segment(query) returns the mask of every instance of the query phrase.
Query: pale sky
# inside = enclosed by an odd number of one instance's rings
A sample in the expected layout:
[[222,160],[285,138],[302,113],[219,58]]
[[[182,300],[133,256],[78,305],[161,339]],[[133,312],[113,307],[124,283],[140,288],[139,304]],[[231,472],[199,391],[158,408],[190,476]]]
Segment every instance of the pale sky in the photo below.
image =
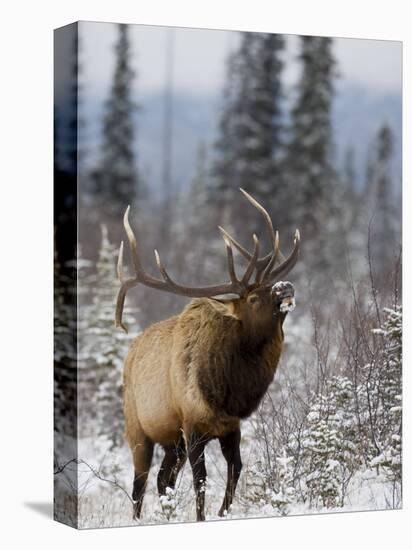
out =
[[[136,25],[129,25],[129,34],[138,74],[135,84],[137,95],[160,91],[165,83],[167,53],[173,48],[174,56],[173,85],[174,91],[192,94],[220,94],[224,84],[225,62],[228,55],[236,46],[239,39],[239,32],[181,28],[176,28]],[[402,69],[402,46],[400,42],[376,40],[337,38],[334,42],[334,52],[339,66],[340,78],[338,83],[363,86],[375,94],[401,93]],[[99,96],[107,90],[113,70],[113,46],[117,38],[116,25],[107,23],[80,22],[82,79],[86,96]],[[295,82],[298,71],[296,60],[298,49],[298,41],[296,36],[288,35],[285,57],[284,82],[287,87]]]

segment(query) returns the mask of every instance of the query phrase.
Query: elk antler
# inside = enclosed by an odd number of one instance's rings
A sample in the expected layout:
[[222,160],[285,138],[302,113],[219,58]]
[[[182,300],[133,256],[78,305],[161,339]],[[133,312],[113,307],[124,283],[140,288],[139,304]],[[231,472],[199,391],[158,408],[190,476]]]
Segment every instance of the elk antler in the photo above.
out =
[[265,278],[265,282],[269,282],[273,283],[276,279],[279,280],[292,270],[298,260],[300,244],[300,233],[298,229],[296,229],[294,239],[294,247],[287,259],[284,259],[281,264],[274,269],[269,272]]
[[242,295],[246,290],[251,276],[256,267],[259,251],[259,242],[257,237],[253,234],[254,244],[254,251],[250,256],[248,265],[242,279],[238,279],[235,272],[232,246],[229,238],[224,235],[224,239],[226,247],[230,283],[213,286],[199,287],[191,287],[180,285],[173,281],[161,261],[158,251],[154,251],[157,265],[162,279],[156,278],[145,272],[140,259],[137,241],[128,219],[130,206],[128,206],[124,215],[123,223],[129,242],[135,276],[129,279],[124,279],[123,266],[123,242],[121,242],[118,259],[117,272],[121,285],[117,298],[115,318],[115,325],[127,332],[127,328],[122,322],[122,317],[125,299],[128,290],[140,283],[151,288],[171,292],[178,295],[190,297],[211,297],[226,294],[235,294]]
[[[140,283],[151,288],[171,292],[178,295],[190,297],[211,297],[226,294],[237,294],[241,296],[248,290],[251,277],[256,268],[256,282],[260,285],[268,284],[285,275],[293,268],[298,258],[300,239],[299,230],[295,232],[294,248],[288,258],[284,258],[279,249],[279,239],[278,232],[273,229],[273,224],[267,211],[250,195],[244,190],[240,189],[246,198],[262,213],[270,235],[272,251],[259,259],[259,241],[256,235],[253,235],[254,247],[252,254],[219,226],[226,246],[228,269],[231,282],[215,286],[197,287],[190,287],[177,284],[169,275],[161,261],[158,251],[154,251],[157,265],[162,279],[156,278],[145,272],[140,259],[137,241],[128,219],[130,208],[129,205],[126,210],[123,221],[130,248],[135,276],[129,279],[124,279],[123,268],[123,241],[120,246],[117,269],[118,277],[122,284],[117,297],[115,320],[116,327],[120,327],[127,332],[126,328],[122,321],[122,315],[127,291]],[[249,261],[242,278],[238,279],[235,271],[232,245]],[[276,261],[280,259],[281,263],[275,268]]]
[[[294,248],[290,256],[286,260],[280,250],[278,232],[274,230],[272,222],[269,214],[263,206],[259,203],[249,194],[241,188],[239,189],[249,201],[254,206],[261,212],[263,216],[270,235],[272,250],[266,255],[257,259],[256,266],[256,282],[261,284],[268,282],[285,275],[291,270],[296,263],[298,256],[300,241],[300,232],[296,230],[295,235]],[[251,260],[252,254],[247,250],[226,231],[223,228],[219,227],[221,231],[232,244],[247,260]],[[273,269],[277,260],[281,261],[280,265]]]

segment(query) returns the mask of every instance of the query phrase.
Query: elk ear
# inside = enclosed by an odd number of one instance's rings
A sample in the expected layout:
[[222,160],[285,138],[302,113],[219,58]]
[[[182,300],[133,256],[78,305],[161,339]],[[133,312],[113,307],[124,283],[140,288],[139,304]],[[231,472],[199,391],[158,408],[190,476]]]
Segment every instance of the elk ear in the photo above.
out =
[[233,300],[226,300],[222,299],[222,300],[212,298],[208,299],[208,300],[212,307],[222,315],[227,317],[231,317],[236,319],[240,319],[239,318],[236,312]]

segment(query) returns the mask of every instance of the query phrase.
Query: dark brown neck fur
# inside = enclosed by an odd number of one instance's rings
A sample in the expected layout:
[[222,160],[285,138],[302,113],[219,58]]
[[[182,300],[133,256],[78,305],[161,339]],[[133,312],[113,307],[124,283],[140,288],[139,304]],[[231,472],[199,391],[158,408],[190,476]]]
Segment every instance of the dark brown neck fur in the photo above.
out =
[[198,339],[192,342],[192,353],[196,354],[195,364],[199,365],[196,373],[198,385],[203,397],[216,414],[240,418],[246,418],[256,409],[273,378],[281,352],[283,339],[282,324],[284,316],[274,317],[266,326],[246,327],[239,320],[232,316],[227,316],[216,310],[205,301],[199,300],[192,303],[194,307],[189,306],[187,313],[191,312],[191,328],[196,323],[198,330],[192,331],[193,336],[202,332],[203,336],[201,343]]

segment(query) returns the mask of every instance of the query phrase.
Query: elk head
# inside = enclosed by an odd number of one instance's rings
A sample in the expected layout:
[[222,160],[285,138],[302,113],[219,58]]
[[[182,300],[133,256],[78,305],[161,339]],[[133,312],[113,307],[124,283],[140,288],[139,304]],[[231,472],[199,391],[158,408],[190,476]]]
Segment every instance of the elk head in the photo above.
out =
[[[138,244],[129,222],[130,205],[126,210],[123,221],[130,247],[135,276],[129,279],[124,279],[123,268],[123,241],[120,246],[117,270],[121,286],[118,294],[115,318],[116,327],[120,327],[127,332],[126,328],[122,321],[122,314],[127,291],[140,283],[148,287],[192,298],[214,298],[228,294],[236,295],[237,299],[227,300],[217,300],[216,305],[225,313],[239,318],[246,327],[256,333],[271,326],[271,320],[280,312],[285,312],[294,308],[294,290],[291,283],[280,281],[296,264],[299,252],[300,236],[298,229],[295,233],[293,250],[286,259],[280,251],[278,232],[274,230],[269,214],[255,199],[241,188],[240,190],[249,202],[259,210],[263,216],[270,235],[271,251],[263,256],[259,256],[260,245],[257,236],[253,235],[254,247],[252,252],[246,249],[221,227],[219,227],[226,245],[227,263],[230,282],[212,286],[198,287],[191,287],[178,284],[170,277],[161,260],[158,251],[154,252],[161,279],[149,275],[144,269],[140,258]],[[248,262],[242,277],[238,277],[234,270],[233,246]]]

